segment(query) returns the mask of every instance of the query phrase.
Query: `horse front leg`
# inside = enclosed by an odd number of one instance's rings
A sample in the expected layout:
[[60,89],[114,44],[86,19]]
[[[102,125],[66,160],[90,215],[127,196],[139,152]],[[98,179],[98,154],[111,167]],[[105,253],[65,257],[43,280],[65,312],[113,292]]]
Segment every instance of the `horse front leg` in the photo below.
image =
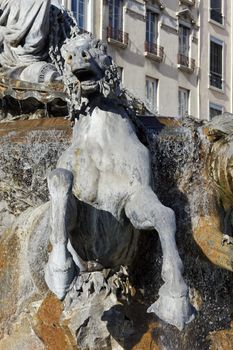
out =
[[[50,195],[50,201],[51,205],[50,210],[50,224],[51,228],[50,241],[53,250],[50,252],[48,261],[45,267],[45,280],[49,288],[59,299],[63,299],[65,296],[75,275],[75,265],[71,255],[67,248],[68,242],[69,225],[67,211],[71,207],[69,202],[72,196],[72,192],[73,176],[71,172],[62,168],[58,168],[51,172],[48,179],[48,184]],[[75,207],[73,216],[76,216]],[[69,216],[73,215],[69,212]]]
[[162,276],[164,283],[159,291],[159,299],[149,307],[148,312],[154,312],[158,317],[166,322],[176,326],[180,330],[194,318],[193,307],[190,305],[188,295],[188,288],[182,276],[183,269],[183,265],[177,249],[175,239],[176,225],[174,212],[169,208],[162,205],[152,190],[148,187],[142,187],[137,192],[132,195],[126,204],[125,209],[126,214],[136,229],[151,229],[155,228],[158,232],[161,243],[163,253]]

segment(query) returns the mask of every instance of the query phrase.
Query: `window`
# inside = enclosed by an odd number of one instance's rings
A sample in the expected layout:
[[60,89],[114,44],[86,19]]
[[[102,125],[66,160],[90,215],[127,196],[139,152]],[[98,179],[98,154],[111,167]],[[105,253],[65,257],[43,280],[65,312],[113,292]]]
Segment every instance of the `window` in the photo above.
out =
[[157,112],[157,100],[158,84],[158,80],[147,77],[146,80],[146,100],[152,110]]
[[190,57],[190,39],[191,29],[187,26],[179,24],[179,44],[178,63],[178,68],[187,72],[191,73],[194,71],[195,67],[195,61],[194,59]]
[[181,88],[179,88],[178,95],[178,105],[179,103],[178,109],[178,113],[180,117],[184,117],[188,115],[189,113],[189,90]]
[[221,89],[223,88],[223,82],[222,84],[223,78],[223,70],[222,66],[223,56],[223,45],[222,43],[211,40],[210,43],[210,86],[212,86],[216,88]]
[[121,0],[108,0],[109,6],[109,25],[107,29],[107,38],[108,42],[112,43],[112,38],[115,42],[122,43],[120,44],[121,46],[119,47],[127,47],[128,43],[128,33],[124,33],[122,29],[123,29],[123,1]]
[[149,43],[156,43],[158,35],[158,14],[155,13],[149,10],[147,10],[146,17],[146,42]]
[[210,18],[216,22],[220,23],[221,25],[223,22],[222,5],[222,0],[210,0]]
[[109,0],[109,26],[115,29],[121,30],[123,26],[123,9],[122,0]]
[[164,48],[161,46],[157,45],[158,33],[158,27],[159,15],[151,10],[147,10],[146,15],[146,30],[145,51],[145,56],[158,62],[161,62],[164,56]]
[[77,21],[78,27],[81,29],[86,29],[87,7],[87,0],[72,0],[71,7],[73,13]]
[[189,57],[190,39],[190,28],[186,27],[187,26],[180,25],[179,28],[179,54],[185,56],[185,57]]
[[223,107],[219,105],[211,103],[209,105],[209,116],[210,120],[216,116],[222,114],[223,111]]

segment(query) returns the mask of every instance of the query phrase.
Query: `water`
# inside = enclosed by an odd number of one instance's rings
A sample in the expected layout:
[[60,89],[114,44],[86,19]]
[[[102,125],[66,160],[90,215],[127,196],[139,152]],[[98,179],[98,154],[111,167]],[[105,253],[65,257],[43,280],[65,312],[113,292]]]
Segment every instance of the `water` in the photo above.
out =
[[[208,173],[208,160],[212,145],[204,135],[202,123],[191,119],[186,119],[176,127],[166,128],[158,135],[154,135],[153,148],[153,168],[155,176],[155,191],[163,204],[173,208],[176,214],[177,224],[177,244],[184,266],[184,272],[185,280],[192,290],[192,302],[200,307],[195,320],[188,325],[184,331],[180,332],[168,325],[162,324],[161,328],[155,329],[154,336],[161,349],[172,350],[211,350],[210,333],[230,328],[233,305],[232,291],[233,287],[232,272],[214,266],[201,252],[193,237],[193,231],[200,217],[209,219],[211,225],[212,217],[222,219],[222,209],[219,210],[219,200],[216,194],[216,189]],[[204,238],[208,228],[204,226],[200,232]],[[213,249],[216,249],[215,237],[213,232]],[[156,274],[153,281],[159,280]],[[231,349],[219,347],[218,349],[230,350]]]

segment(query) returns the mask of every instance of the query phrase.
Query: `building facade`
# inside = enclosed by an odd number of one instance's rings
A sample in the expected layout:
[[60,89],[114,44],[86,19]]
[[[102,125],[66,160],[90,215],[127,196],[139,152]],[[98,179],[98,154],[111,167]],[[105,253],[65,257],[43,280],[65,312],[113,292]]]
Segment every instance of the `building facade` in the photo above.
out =
[[74,12],[79,27],[90,32],[108,44],[108,50],[119,68],[123,86],[140,98],[146,101],[153,111],[158,115],[178,117],[189,115],[204,119],[209,119],[220,112],[225,111],[232,112],[232,63],[233,54],[232,49],[233,28],[232,21],[232,6],[230,1],[223,0],[95,0],[63,0],[63,4]]
[[233,108],[232,104],[233,100],[233,89],[232,73],[233,51],[232,44],[233,34],[232,1],[222,0],[206,0],[200,2],[200,63],[199,94],[200,98],[199,99],[200,116],[203,117],[208,116],[209,120],[215,115],[225,111],[233,113]]

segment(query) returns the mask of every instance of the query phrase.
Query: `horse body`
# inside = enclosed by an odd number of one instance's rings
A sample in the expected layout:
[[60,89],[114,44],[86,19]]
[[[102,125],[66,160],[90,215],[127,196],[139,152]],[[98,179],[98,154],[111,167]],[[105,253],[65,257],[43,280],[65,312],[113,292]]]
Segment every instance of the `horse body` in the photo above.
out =
[[133,194],[138,186],[149,186],[150,182],[150,159],[148,150],[138,139],[128,118],[123,118],[121,114],[102,110],[96,106],[91,115],[82,117],[75,125],[72,145],[65,153],[58,162],[58,168],[63,168],[72,172],[74,176],[73,187],[72,191],[76,198],[95,207],[100,210],[105,210],[111,213],[116,219],[120,220],[125,203],[128,197]]
[[[74,127],[72,144],[59,160],[57,169],[51,173],[48,181],[51,198],[51,233],[50,240],[53,246],[45,271],[46,282],[51,290],[60,298],[64,297],[75,275],[74,271],[78,268],[80,272],[112,267],[131,262],[137,248],[138,230],[156,230],[159,235],[163,251],[162,277],[165,283],[160,289],[158,301],[151,306],[149,311],[154,312],[161,318],[181,329],[188,322],[193,318],[193,312],[188,300],[188,289],[182,277],[183,266],[176,247],[175,238],[176,226],[174,212],[169,208],[162,205],[150,186],[150,162],[149,151],[139,141],[130,122],[120,109],[103,110],[96,106],[90,115],[81,117]],[[76,218],[72,227],[68,227],[68,223],[72,217]],[[76,203],[71,211],[70,201]]]
[[[58,161],[58,168],[66,169],[74,175],[72,191],[77,201],[77,220],[74,225],[74,231],[69,230],[69,239],[75,251],[83,261],[82,266],[79,262],[79,269],[84,271],[88,268],[84,261],[96,261],[102,266],[106,268],[129,264],[135,255],[139,233],[133,226],[125,214],[124,207],[129,197],[136,191],[139,186],[148,186],[150,178],[150,161],[148,149],[140,143],[128,118],[118,112],[114,113],[95,107],[91,115],[82,117],[75,123],[72,144]],[[92,266],[93,270],[97,266]]]

